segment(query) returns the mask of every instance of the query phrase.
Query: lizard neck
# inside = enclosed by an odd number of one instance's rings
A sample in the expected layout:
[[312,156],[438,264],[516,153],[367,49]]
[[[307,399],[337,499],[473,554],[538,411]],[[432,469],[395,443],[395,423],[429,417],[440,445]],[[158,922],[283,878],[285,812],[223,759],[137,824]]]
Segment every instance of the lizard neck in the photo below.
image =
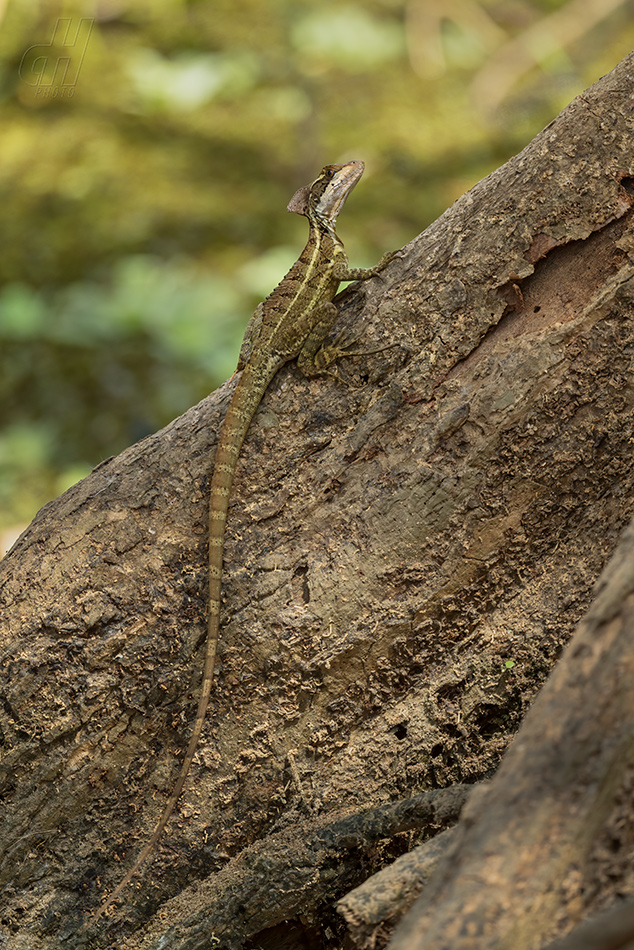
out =
[[330,264],[334,258],[345,252],[343,244],[336,232],[334,223],[315,213],[308,216],[309,230],[308,240],[304,252],[309,251],[314,270],[319,268],[320,264]]
[[343,244],[335,231],[334,226],[322,221],[317,217],[309,217],[309,233],[307,242],[297,261],[285,279],[276,290],[281,289],[287,279],[296,272],[301,275],[301,285],[306,297],[318,298],[319,277],[332,274],[335,262],[345,255]]

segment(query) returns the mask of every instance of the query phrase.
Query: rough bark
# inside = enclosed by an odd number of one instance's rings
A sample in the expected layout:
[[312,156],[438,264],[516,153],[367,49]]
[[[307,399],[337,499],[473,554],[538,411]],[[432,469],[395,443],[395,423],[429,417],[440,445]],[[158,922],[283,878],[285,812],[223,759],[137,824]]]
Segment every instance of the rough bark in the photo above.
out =
[[446,852],[454,836],[454,828],[448,828],[402,856],[345,895],[337,905],[337,911],[345,918],[349,937],[354,947],[371,948],[385,945],[396,924],[410,907],[433,875],[440,859]]
[[[237,950],[250,945],[249,936],[257,933],[255,944],[259,950],[278,950],[283,938],[286,946],[304,946],[304,940],[315,940],[320,945],[318,921],[312,919],[317,908],[349,889],[358,878],[359,863],[382,841],[405,833],[441,827],[449,821],[455,821],[467,797],[468,787],[462,787],[424,793],[405,801],[354,814],[334,822],[314,816],[247,847],[223,869],[200,884],[189,898],[180,895],[162,908],[161,915],[146,927],[141,942],[135,934],[126,946],[141,950],[160,950],[167,945],[172,950],[189,950],[208,947],[210,933],[223,950]],[[304,919],[289,927],[300,908]]]
[[[583,917],[588,903],[596,898],[600,882],[596,857],[601,838],[627,844],[632,831],[634,815],[631,810],[634,754],[634,526],[632,522],[599,584],[595,601],[529,713],[492,783],[479,794],[472,795],[452,836],[450,848],[424,892],[388,944],[394,950],[481,950],[533,950]],[[634,870],[628,870],[620,885],[634,886]],[[621,813],[619,834],[613,836],[614,813]],[[619,916],[617,935],[628,923]]]
[[[209,720],[188,788],[158,853],[113,919],[99,924],[86,946],[154,946],[176,921],[190,950],[211,945],[191,921],[207,911],[214,880],[251,848],[275,851],[276,836],[293,827],[303,839],[311,828],[431,789],[489,777],[591,598],[592,587],[632,512],[633,294],[634,61],[631,57],[572,104],[520,154],[469,192],[402,252],[381,278],[342,294],[340,327],[369,349],[396,342],[394,348],[342,362],[352,386],[325,378],[307,381],[290,365],[273,382],[248,436],[235,485],[228,532],[220,658]],[[201,666],[206,591],[205,528],[208,480],[218,428],[231,382],[169,426],[108,462],[40,513],[1,565],[2,827],[0,881],[4,927],[11,946],[40,950],[74,943],[81,921],[115,885],[152,830],[186,744]],[[259,918],[243,947],[266,945],[261,931],[271,928],[278,946],[328,946],[341,924],[332,906],[339,894],[317,886],[289,924]],[[400,832],[360,854],[353,886],[418,841],[412,832]],[[344,228],[352,229],[361,187],[346,209]],[[275,863],[276,885],[284,886],[284,874]]]
[[545,950],[630,950],[634,944],[634,905],[631,901],[625,902],[621,901],[600,915],[582,923],[564,938],[557,940],[548,946]]

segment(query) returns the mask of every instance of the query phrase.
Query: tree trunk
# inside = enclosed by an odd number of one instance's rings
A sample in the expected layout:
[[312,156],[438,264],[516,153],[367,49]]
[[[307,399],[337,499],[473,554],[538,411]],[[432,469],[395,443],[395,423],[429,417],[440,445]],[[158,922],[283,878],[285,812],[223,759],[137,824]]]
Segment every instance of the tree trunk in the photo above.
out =
[[[446,950],[530,950],[544,946],[544,941],[577,923],[587,912],[634,885],[631,855],[634,743],[634,525],[632,521],[601,581],[594,603],[525,720],[491,785],[469,799],[442,863],[390,943],[391,950]],[[628,940],[601,944],[597,938],[605,933],[607,918],[589,946],[612,948],[631,945],[634,933],[631,910],[627,919],[618,922],[630,927]]]
[[[380,277],[341,294],[339,328],[373,353],[340,362],[350,386],[328,377],[306,380],[291,364],[274,379],[246,439],[234,488],[227,537],[220,653],[210,712],[192,774],[168,834],[115,913],[83,939],[73,935],[123,876],[156,823],[188,739],[202,665],[206,600],[206,508],[213,449],[232,382],[161,431],[99,466],[89,477],[43,509],[0,566],[2,738],[1,919],[9,945],[37,950],[63,946],[150,948],[225,948],[341,946],[343,924],[333,905],[347,891],[449,821],[450,813],[427,815],[367,833],[366,814],[419,793],[489,777],[592,597],[592,588],[632,512],[633,308],[634,56],[577,99],[519,155],[474,188],[402,252]],[[527,909],[550,925],[532,924],[524,946],[564,930],[572,920],[567,901],[578,880],[591,880],[588,846],[605,828],[605,807],[594,824],[580,808],[582,846],[556,854],[562,886],[547,902],[516,900],[543,842],[516,860],[505,904],[488,914],[486,896],[477,895],[488,947]],[[562,714],[560,749],[573,744],[582,761],[597,748],[591,728],[605,697],[594,696],[576,714],[574,734]],[[511,823],[501,842],[519,846],[514,830],[530,805],[539,812],[544,783],[527,781],[503,813]],[[396,939],[419,947],[426,909]],[[228,896],[258,913],[222,917]],[[448,870],[429,892],[456,895]],[[620,774],[601,779],[606,801],[613,802]],[[487,798],[468,805],[467,832],[476,819]],[[597,881],[583,895],[589,907],[604,892]],[[346,209],[344,228],[353,228],[357,191]],[[533,769],[551,768],[552,756],[534,753]],[[506,871],[485,872],[481,872],[497,890]],[[629,749],[618,733],[614,746],[629,764]],[[470,873],[479,874],[476,850],[468,851]],[[515,751],[503,769],[521,768]],[[540,818],[534,835],[553,830]],[[610,691],[607,675],[592,685]]]

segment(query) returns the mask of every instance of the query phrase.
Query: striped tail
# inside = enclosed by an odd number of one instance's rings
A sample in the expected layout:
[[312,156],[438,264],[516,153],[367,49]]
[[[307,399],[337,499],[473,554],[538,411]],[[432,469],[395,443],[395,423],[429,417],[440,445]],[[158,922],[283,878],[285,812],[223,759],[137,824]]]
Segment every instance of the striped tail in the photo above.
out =
[[218,442],[210,492],[209,517],[209,606],[206,651],[201,690],[195,721],[181,770],[155,830],[130,870],[112,893],[81,929],[80,934],[91,927],[107,910],[137,873],[156,845],[170,818],[187,779],[202,730],[210,697],[218,642],[220,599],[225,529],[230,493],[239,453],[253,416],[268,385],[280,365],[271,366],[270,372],[257,372],[247,363],[235,390],[222,425]]

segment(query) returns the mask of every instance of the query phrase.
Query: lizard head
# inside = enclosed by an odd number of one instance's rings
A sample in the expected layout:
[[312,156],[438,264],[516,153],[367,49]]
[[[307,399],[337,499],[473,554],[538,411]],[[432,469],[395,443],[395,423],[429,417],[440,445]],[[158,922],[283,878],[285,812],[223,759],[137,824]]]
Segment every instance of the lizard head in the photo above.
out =
[[331,164],[324,167],[315,181],[309,186],[304,186],[297,191],[287,206],[286,210],[307,216],[312,221],[334,231],[336,220],[348,196],[363,174],[365,164],[357,159],[341,164]]

